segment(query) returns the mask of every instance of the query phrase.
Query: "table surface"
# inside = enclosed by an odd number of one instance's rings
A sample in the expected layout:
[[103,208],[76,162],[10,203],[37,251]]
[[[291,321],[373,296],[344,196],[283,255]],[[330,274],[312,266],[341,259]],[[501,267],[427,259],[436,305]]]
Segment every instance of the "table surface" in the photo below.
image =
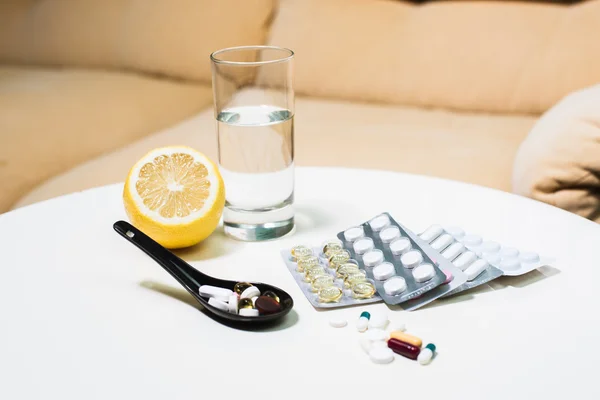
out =
[[[346,169],[298,168],[296,176],[297,229],[293,235],[272,242],[244,243],[226,238],[220,229],[202,244],[177,253],[197,268],[209,274],[235,280],[265,281],[286,289],[295,299],[295,307],[282,323],[262,330],[239,330],[216,322],[156,263],[114,232],[111,224],[126,217],[121,200],[122,184],[73,194],[0,215],[0,253],[3,261],[0,283],[0,399],[160,399],[238,397],[243,391],[251,398],[357,398],[392,396],[416,398],[506,399],[561,398],[574,395],[579,398],[600,398],[600,389],[596,382],[600,332],[597,296],[593,295],[600,276],[600,226],[548,205],[498,191],[450,181],[389,172]],[[389,309],[384,303],[331,311],[316,311],[306,300],[282,262],[279,251],[298,243],[318,244],[348,226],[362,222],[383,211],[388,211],[400,222],[417,231],[433,223],[451,223],[499,242],[555,258],[556,262],[524,276],[498,279],[488,288],[471,291],[412,312]],[[405,322],[409,332],[437,345],[439,353],[433,363],[425,367],[399,356],[390,365],[374,365],[359,347],[355,321],[361,310],[388,311],[392,322]],[[350,326],[336,330],[327,324],[332,317],[346,317]]]

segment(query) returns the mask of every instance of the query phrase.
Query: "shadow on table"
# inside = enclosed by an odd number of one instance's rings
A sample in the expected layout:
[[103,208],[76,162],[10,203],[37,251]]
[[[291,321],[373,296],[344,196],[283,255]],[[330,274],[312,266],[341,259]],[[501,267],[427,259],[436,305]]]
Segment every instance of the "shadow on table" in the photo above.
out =
[[523,288],[547,278],[559,274],[561,271],[551,266],[544,266],[520,276],[502,276],[488,283],[447,298],[438,299],[422,308],[432,308],[472,300],[478,295],[489,292],[492,292],[504,289],[507,287],[519,288]]
[[235,329],[250,331],[278,331],[289,328],[298,322],[298,315],[293,309],[284,317],[282,321],[275,321],[258,325],[248,326],[242,323],[238,323],[220,318],[209,312],[190,295],[187,291],[158,282],[152,281],[142,281],[139,286],[165,295],[177,300],[197,309],[208,317],[222,324]]

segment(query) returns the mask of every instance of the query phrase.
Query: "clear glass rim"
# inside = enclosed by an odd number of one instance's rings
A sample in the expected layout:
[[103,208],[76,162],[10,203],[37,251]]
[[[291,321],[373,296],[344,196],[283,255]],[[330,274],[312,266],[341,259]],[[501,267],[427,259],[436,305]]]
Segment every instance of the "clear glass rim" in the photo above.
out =
[[[247,66],[254,66],[280,63],[288,61],[294,57],[294,53],[291,49],[275,46],[262,45],[258,46],[254,45],[255,46],[240,46],[221,49],[214,52],[210,55],[211,61],[217,64]],[[287,53],[286,57],[276,58],[271,60],[259,61],[229,61],[218,58],[219,55],[239,51],[243,51],[254,50],[278,50]]]

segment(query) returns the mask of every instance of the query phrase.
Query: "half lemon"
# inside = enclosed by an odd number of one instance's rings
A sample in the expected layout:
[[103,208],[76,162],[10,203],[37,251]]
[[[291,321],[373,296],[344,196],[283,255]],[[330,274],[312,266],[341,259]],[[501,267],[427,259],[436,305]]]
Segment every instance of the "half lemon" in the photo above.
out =
[[124,187],[123,197],[125,209],[132,224],[165,247],[170,248],[180,248],[194,245],[205,239],[214,232],[219,223],[225,203],[225,190],[223,181],[216,165],[203,154],[191,148],[183,146],[175,146],[155,149],[144,156],[131,168]]

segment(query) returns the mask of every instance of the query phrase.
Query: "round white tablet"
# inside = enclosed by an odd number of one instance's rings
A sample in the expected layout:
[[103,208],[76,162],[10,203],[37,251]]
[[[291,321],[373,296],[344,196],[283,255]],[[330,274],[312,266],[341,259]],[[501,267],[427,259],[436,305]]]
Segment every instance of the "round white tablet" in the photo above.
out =
[[245,308],[239,310],[239,315],[241,316],[245,316],[252,317],[259,316],[259,311],[256,309]]
[[369,318],[368,326],[369,330],[374,329],[385,329],[387,326],[389,321],[387,312],[382,310],[382,311],[373,312],[370,319]]
[[352,242],[364,236],[364,231],[362,227],[355,227],[347,229],[344,233],[344,236],[346,240]]
[[220,310],[224,311],[228,311],[230,309],[229,308],[228,304],[222,301],[215,298],[209,298],[208,303],[210,305]]
[[383,243],[389,243],[396,239],[397,239],[401,236],[399,228],[395,226],[394,226],[383,229],[380,233],[380,237]]
[[511,271],[512,270],[516,270],[520,268],[520,262],[518,258],[506,258],[508,259],[503,259],[499,265],[499,267],[503,270]]
[[423,240],[428,243],[430,243],[435,239],[442,234],[443,230],[442,226],[435,224],[437,225],[432,225],[419,235],[419,237]]
[[382,251],[377,249],[369,251],[363,255],[363,261],[366,267],[373,267],[383,262],[384,260],[384,256]]
[[386,364],[391,363],[394,359],[394,354],[392,350],[386,347],[373,347],[369,352],[369,356],[371,361],[377,364]]
[[366,334],[367,338],[373,342],[378,341],[384,341],[388,339],[389,339],[389,335],[385,330],[377,328],[373,328],[375,329],[369,329]]
[[400,255],[405,253],[411,249],[411,243],[409,239],[404,237],[391,242],[389,246],[391,251],[393,255]]
[[533,252],[522,252],[520,256],[521,261],[525,263],[535,263],[541,260],[538,254]]
[[420,251],[416,250],[411,250],[401,256],[401,262],[404,267],[407,268],[411,269],[416,267],[423,261],[423,257]]
[[367,237],[368,238],[362,238],[355,241],[353,245],[354,249],[354,251],[358,254],[362,254],[374,248],[374,244],[372,239]]
[[395,296],[400,294],[406,290],[407,286],[406,282],[404,278],[399,276],[395,276],[387,280],[383,285],[384,290],[387,295],[391,296]]
[[511,247],[503,247],[500,252],[501,257],[504,258],[518,257],[519,255],[519,251],[517,248]]
[[477,247],[481,245],[482,243],[482,237],[478,235],[470,234],[465,236],[464,236],[462,240],[463,244],[468,247]]
[[261,294],[260,290],[256,287],[254,286],[252,286],[244,290],[240,296],[240,299],[248,298],[252,299],[250,298],[256,297],[261,295]]
[[341,328],[346,326],[347,325],[347,321],[344,319],[338,318],[334,318],[329,321],[330,326],[337,328]]
[[376,266],[373,270],[373,275],[374,279],[381,281],[386,280],[390,278],[395,275],[395,270],[394,266],[390,263],[389,262],[385,262]]
[[373,230],[374,231],[379,231],[390,224],[391,222],[388,216],[384,214],[376,217],[372,219],[369,223],[369,224]]
[[465,236],[465,231],[461,228],[457,226],[447,226],[445,229],[446,232],[454,237],[454,238],[459,239],[460,239]]
[[496,242],[490,241],[487,241],[483,242],[480,248],[481,252],[484,253],[496,253],[501,250],[500,249],[500,244]]
[[427,263],[421,265],[417,267],[413,270],[413,276],[416,282],[420,283],[425,282],[432,279],[435,275],[435,271],[433,265]]

